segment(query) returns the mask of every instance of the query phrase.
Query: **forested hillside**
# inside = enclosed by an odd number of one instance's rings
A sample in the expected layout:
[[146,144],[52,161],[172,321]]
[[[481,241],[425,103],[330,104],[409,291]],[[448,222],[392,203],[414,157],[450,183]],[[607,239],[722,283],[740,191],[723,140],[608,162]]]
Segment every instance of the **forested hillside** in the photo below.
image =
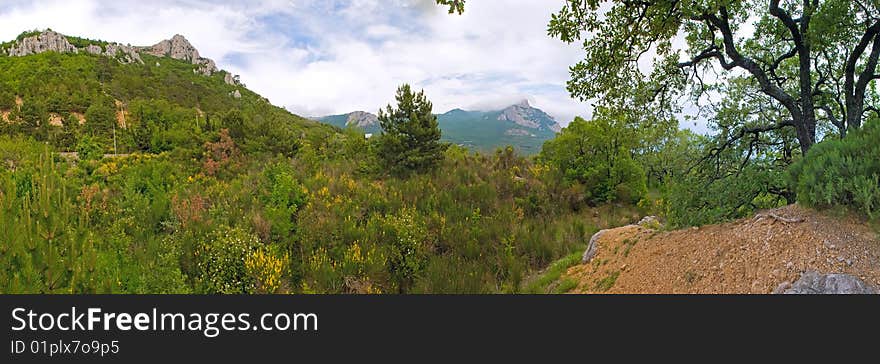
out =
[[[577,117],[562,130],[545,125],[547,141],[521,155],[513,146],[478,152],[447,142],[441,123],[426,92],[404,84],[375,118],[382,132],[367,139],[360,131],[321,124],[292,114],[262,98],[197,52],[181,35],[145,48],[65,36],[52,32],[28,32],[0,46],[0,277],[0,293],[473,293],[609,291],[627,267],[604,264],[625,261],[635,242],[627,236],[576,270],[577,280],[565,280],[564,271],[577,262],[597,230],[631,224],[653,214],[670,230],[731,221],[796,203],[806,208],[849,210],[862,231],[880,217],[880,126],[875,83],[880,47],[880,11],[844,1],[828,1],[819,6],[789,4],[755,7],[746,2],[609,2],[610,10],[601,10],[597,2],[570,0],[550,19],[549,35],[568,43],[582,42],[585,59],[570,68],[570,97],[594,103],[591,119]],[[703,135],[679,128],[685,101],[695,104],[711,132]],[[490,130],[470,130],[484,138],[530,123],[521,113],[499,114],[494,119],[514,123]],[[658,264],[643,271],[681,273],[682,277],[658,274],[652,279],[698,279],[689,269],[667,270]],[[678,244],[702,258],[728,254],[704,244]],[[465,0],[442,1],[453,14],[466,11]],[[733,34],[748,21],[757,30],[741,39]],[[663,247],[635,248],[636,261],[655,261],[641,256]],[[654,53],[650,73],[641,69],[647,53]],[[751,263],[734,254],[737,273]],[[854,262],[855,266],[876,272],[874,263]],[[685,34],[686,49],[676,49],[679,34]],[[767,226],[741,221],[724,226]],[[664,236],[689,236],[687,228]],[[799,229],[814,236],[830,236],[819,231]],[[719,235],[743,238],[738,230]],[[865,232],[864,244],[877,242]]]
[[553,169],[504,149],[494,154],[478,154],[456,147],[444,147],[437,164],[419,173],[388,174],[375,142],[288,113],[240,85],[226,82],[224,71],[206,77],[190,62],[140,53],[144,63],[125,63],[103,55],[47,52],[18,57],[0,56],[4,136],[0,137],[2,247],[0,277],[2,292],[89,293],[156,293],[179,292],[219,293],[402,292],[517,292],[522,278],[561,256],[582,248],[594,230],[638,218],[634,207],[603,208],[601,216],[584,203],[584,191],[565,182]]

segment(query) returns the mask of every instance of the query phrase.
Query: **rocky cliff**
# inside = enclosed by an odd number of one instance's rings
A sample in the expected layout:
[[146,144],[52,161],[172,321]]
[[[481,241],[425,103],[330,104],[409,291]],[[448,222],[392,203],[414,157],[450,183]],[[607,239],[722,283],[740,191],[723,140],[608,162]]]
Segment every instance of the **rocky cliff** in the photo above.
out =
[[161,41],[153,46],[145,47],[138,47],[139,51],[159,57],[168,57],[179,60],[183,60],[199,66],[198,72],[203,74],[209,76],[218,71],[214,61],[200,56],[199,52],[186,38],[179,34],[175,34],[171,39]]
[[50,30],[46,30],[40,34],[28,37],[14,43],[8,51],[8,56],[24,56],[52,51],[60,53],[77,53],[78,49],[70,43],[66,37],[56,32]]
[[[47,52],[70,53],[78,53],[83,52],[95,55],[101,55],[113,58],[124,64],[136,63],[143,64],[141,53],[161,57],[167,57],[188,62],[199,67],[194,71],[204,75],[210,76],[220,71],[213,60],[201,56],[198,50],[183,36],[178,34],[169,39],[161,41],[155,45],[139,47],[115,43],[94,42],[83,47],[78,48],[64,35],[48,29],[37,34],[24,37],[12,43],[6,52],[10,56],[27,56]],[[237,77],[226,71],[223,79],[228,85],[241,85]]]

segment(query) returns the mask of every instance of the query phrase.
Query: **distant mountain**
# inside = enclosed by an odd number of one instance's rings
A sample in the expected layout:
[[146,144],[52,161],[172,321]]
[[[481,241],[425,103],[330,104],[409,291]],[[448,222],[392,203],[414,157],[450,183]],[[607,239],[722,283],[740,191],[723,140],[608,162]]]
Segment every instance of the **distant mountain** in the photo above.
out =
[[334,115],[317,118],[315,120],[341,128],[345,128],[352,126],[361,129],[367,134],[378,134],[381,130],[377,116],[373,114],[361,111],[356,111],[351,113],[339,115]]
[[[543,111],[530,105],[526,100],[501,110],[491,111],[467,111],[458,108],[437,116],[443,135],[443,140],[455,144],[482,151],[492,151],[498,148],[510,145],[525,154],[534,154],[538,152],[545,141],[553,138],[562,129],[555,119]],[[376,116],[362,111],[346,114],[321,117],[316,120],[342,128],[353,126],[369,134],[379,134],[381,130]]]

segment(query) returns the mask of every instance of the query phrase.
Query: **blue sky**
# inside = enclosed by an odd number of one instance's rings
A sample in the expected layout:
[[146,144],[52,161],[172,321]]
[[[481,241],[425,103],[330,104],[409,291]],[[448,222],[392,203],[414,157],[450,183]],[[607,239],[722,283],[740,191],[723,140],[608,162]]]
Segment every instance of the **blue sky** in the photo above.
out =
[[50,28],[66,34],[139,45],[149,45],[178,33],[187,37],[204,56],[214,59],[220,67],[240,75],[244,83],[276,104],[301,115],[312,116],[361,110],[373,112],[392,101],[396,86],[405,82],[424,89],[435,106],[435,113],[455,108],[484,109],[503,107],[526,98],[565,125],[576,115],[590,116],[590,105],[572,100],[564,89],[569,67],[583,56],[577,45],[568,45],[546,36],[546,25],[551,14],[562,6],[563,0],[473,0],[463,16],[451,16],[428,0],[269,0],[247,1],[169,0],[53,0],[35,1],[1,0],[0,7],[0,39],[11,39],[24,30]]

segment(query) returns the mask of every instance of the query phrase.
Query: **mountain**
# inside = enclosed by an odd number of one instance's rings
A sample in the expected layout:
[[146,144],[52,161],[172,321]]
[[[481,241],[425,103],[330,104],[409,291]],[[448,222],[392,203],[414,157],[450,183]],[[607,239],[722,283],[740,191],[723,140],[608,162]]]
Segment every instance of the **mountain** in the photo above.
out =
[[[199,67],[193,71],[209,77],[220,71],[213,60],[201,57],[198,51],[184,36],[177,34],[170,39],[163,40],[151,46],[134,46],[102,41],[94,41],[87,39],[66,36],[48,29],[41,32],[36,31],[23,33],[14,41],[0,45],[0,54],[4,53],[11,57],[20,57],[39,54],[46,52],[101,55],[113,58],[124,64],[145,64],[140,54],[148,54],[160,58],[164,57],[188,62]],[[238,77],[225,72],[224,82],[232,85],[237,84]]]
[[378,134],[381,130],[378,118],[376,115],[362,111],[356,111],[351,113],[339,115],[333,115],[316,118],[315,120],[341,128],[346,128],[350,126],[361,129],[367,134]]
[[[0,42],[0,115],[5,123],[0,122],[0,132],[7,129],[32,135],[65,151],[75,150],[82,131],[65,127],[81,123],[108,152],[150,151],[157,153],[185,145],[189,148],[201,147],[207,136],[223,128],[247,129],[248,138],[241,143],[251,145],[256,150],[270,150],[287,154],[294,151],[299,140],[305,138],[320,141],[335,130],[325,125],[300,117],[274,105],[239,82],[237,76],[220,69],[213,60],[206,58],[183,36],[178,34],[149,46],[140,46],[69,36],[48,30],[25,32],[12,41]],[[47,128],[43,125],[65,126],[61,128]],[[112,121],[118,126],[114,132]],[[228,126],[227,120],[236,122]],[[239,114],[228,117],[233,111]]]
[[[490,151],[509,145],[526,154],[534,154],[538,152],[545,141],[553,138],[562,129],[555,119],[543,111],[530,105],[527,100],[523,101],[500,110],[490,111],[469,111],[457,109],[438,115],[438,121],[445,141],[482,151]],[[321,117],[316,120],[342,128],[352,126],[362,129],[365,133],[374,134],[381,132],[377,116],[359,111],[347,114]]]

